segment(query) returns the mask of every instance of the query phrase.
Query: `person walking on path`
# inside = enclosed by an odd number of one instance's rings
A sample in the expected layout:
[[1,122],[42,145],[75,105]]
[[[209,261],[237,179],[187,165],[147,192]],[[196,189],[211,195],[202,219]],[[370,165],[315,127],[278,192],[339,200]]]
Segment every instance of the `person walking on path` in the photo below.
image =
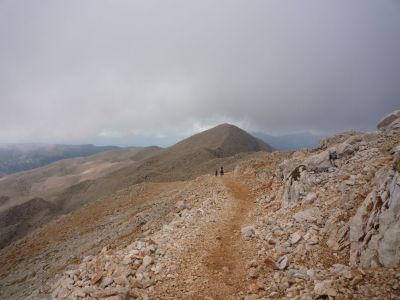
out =
[[216,169],[215,174],[216,178],[218,175],[218,169]]
[[224,174],[224,170],[222,166],[221,165],[220,172],[220,176],[223,176]]

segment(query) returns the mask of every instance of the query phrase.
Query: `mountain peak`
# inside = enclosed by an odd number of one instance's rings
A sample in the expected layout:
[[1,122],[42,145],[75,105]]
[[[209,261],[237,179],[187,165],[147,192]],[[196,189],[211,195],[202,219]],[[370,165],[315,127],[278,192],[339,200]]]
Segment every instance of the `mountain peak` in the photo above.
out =
[[181,149],[187,151],[195,151],[201,149],[217,150],[223,156],[231,156],[241,152],[268,151],[272,151],[272,147],[238,127],[234,125],[226,123],[224,123],[194,135],[178,143],[171,147],[174,151]]

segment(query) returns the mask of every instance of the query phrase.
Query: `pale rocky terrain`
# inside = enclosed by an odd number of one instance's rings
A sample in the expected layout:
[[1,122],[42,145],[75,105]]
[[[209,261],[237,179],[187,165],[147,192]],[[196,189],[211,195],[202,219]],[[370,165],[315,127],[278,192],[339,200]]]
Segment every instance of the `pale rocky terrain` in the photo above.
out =
[[[377,131],[368,133],[346,132],[322,140],[316,149],[293,152],[259,152],[245,155],[235,161],[235,167],[223,177],[205,175],[185,181],[134,184],[45,225],[0,251],[0,298],[9,299],[267,299],[400,299],[400,111],[396,111],[378,123]],[[334,152],[336,159],[329,159]]]
[[68,159],[59,161],[40,168],[7,176],[0,179],[0,248],[22,237],[39,226],[48,222],[61,215],[72,211],[91,201],[109,195],[99,190],[90,189],[90,185],[97,180],[126,166],[138,164],[142,160],[158,153],[162,149],[157,147],[137,147],[103,152],[93,156]]

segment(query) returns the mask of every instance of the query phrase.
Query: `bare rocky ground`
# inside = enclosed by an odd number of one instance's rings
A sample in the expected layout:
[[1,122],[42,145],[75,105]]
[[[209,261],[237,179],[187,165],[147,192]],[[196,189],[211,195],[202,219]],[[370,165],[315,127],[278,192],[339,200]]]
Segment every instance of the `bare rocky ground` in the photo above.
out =
[[322,141],[316,150],[290,153],[257,153],[250,156],[224,177],[202,176],[193,181],[157,184],[145,183],[122,190],[108,199],[96,202],[41,228],[21,241],[2,250],[0,256],[0,278],[1,298],[62,299],[321,299],[400,299],[400,112],[396,112],[378,124],[378,131],[365,134],[351,132],[339,134]]

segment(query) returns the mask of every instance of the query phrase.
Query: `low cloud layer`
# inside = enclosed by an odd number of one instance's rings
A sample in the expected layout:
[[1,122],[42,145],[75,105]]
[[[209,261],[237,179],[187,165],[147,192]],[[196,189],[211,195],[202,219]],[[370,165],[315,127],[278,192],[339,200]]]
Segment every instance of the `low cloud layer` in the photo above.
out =
[[328,133],[347,129],[372,130],[381,117],[400,106],[400,2],[395,0],[282,1],[20,1],[2,0],[0,6],[0,142],[20,142],[111,143],[123,145],[147,144],[158,140],[162,145],[222,122],[234,123],[248,130],[277,134],[305,131]]

